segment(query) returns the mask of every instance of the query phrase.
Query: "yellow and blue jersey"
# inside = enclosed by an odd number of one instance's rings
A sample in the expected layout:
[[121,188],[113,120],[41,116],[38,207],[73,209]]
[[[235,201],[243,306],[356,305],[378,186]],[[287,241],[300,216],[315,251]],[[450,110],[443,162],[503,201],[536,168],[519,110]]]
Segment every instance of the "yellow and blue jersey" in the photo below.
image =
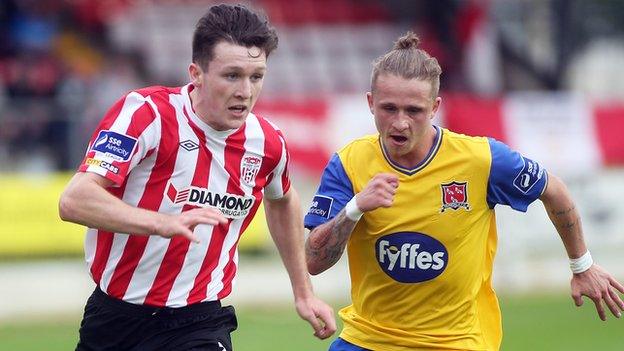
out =
[[499,350],[502,335],[500,311],[492,283],[492,269],[497,243],[494,206],[501,204],[522,211],[542,194],[547,184],[547,172],[537,163],[512,150],[503,143],[490,138],[464,136],[436,126],[436,139],[426,158],[413,169],[407,169],[396,164],[388,157],[378,135],[367,136],[353,141],[335,154],[325,169],[317,192],[305,220],[306,228],[312,228],[328,221],[338,214],[353,196],[364,189],[369,181],[378,173],[395,173],[400,179],[392,207],[366,212],[354,228],[347,245],[351,285],[352,304],[339,311],[345,325],[340,337],[353,344],[372,350],[409,350],[420,349],[455,350]]

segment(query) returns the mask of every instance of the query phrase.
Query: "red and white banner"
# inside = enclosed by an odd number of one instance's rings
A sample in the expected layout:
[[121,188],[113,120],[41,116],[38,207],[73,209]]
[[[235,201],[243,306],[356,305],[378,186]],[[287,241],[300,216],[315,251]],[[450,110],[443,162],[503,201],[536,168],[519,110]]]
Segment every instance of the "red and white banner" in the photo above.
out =
[[[624,102],[591,102],[578,95],[567,93],[526,92],[522,93],[513,93],[501,98],[480,98],[463,94],[448,94],[443,96],[442,107],[433,123],[467,135],[488,136],[501,140],[528,157],[535,159],[554,172],[567,175],[585,174],[604,166],[624,166]],[[294,167],[300,170],[317,173],[322,170],[332,153],[353,139],[362,135],[375,132],[374,121],[366,103],[365,94],[357,95],[345,95],[324,99],[308,99],[293,101],[261,100],[255,112],[270,119],[282,129],[288,142]]]

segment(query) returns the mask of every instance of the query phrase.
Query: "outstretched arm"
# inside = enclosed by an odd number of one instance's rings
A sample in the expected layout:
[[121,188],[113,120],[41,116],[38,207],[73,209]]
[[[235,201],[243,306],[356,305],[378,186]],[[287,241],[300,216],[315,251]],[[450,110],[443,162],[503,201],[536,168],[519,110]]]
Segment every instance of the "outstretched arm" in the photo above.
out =
[[394,195],[398,186],[398,178],[395,174],[381,173],[374,176],[360,193],[356,194],[350,202],[330,221],[318,226],[311,231],[306,242],[306,259],[309,272],[314,275],[321,273],[334,265],[342,255],[349,237],[361,215],[366,212],[382,207],[391,207]]
[[333,335],[337,328],[332,308],[315,296],[313,292],[311,283],[306,269],[303,248],[303,232],[301,207],[298,195],[292,186],[283,197],[275,200],[265,199],[265,211],[269,229],[290,278],[294,296],[296,309],[299,315],[310,323],[315,331],[314,335],[320,339],[325,339]]
[[170,215],[131,206],[109,193],[106,188],[112,186],[112,181],[97,174],[78,172],[74,176],[60,197],[59,206],[59,214],[62,220],[113,232],[144,235],[159,235],[165,237],[171,237],[175,235],[181,235],[197,243],[199,239],[192,233],[195,226],[199,224],[215,225],[228,222],[217,209],[204,208],[185,211],[178,215]]
[[[582,296],[586,296],[593,301],[601,320],[607,320],[603,302],[605,303],[613,315],[619,318],[624,310],[624,303],[617,292],[624,293],[624,287],[612,275],[596,264],[592,264],[583,235],[580,217],[571,196],[563,182],[554,175],[549,174],[549,181],[545,191],[540,198],[544,205],[551,221],[561,237],[571,263],[580,260],[587,262],[588,268],[582,272],[574,273],[571,281],[572,297],[578,307],[583,303]],[[575,267],[575,270],[581,270],[585,267]]]

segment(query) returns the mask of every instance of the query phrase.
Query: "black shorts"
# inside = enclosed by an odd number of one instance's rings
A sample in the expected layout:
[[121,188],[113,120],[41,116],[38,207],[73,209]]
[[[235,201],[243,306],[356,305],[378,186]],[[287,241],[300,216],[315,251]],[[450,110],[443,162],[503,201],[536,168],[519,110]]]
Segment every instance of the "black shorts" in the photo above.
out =
[[205,302],[179,308],[159,308],[132,304],[108,296],[97,287],[86,303],[84,316],[79,331],[79,340],[76,350],[82,351],[93,350],[131,350],[136,351],[165,350],[183,350],[232,351],[232,346],[230,333],[238,327],[234,309],[231,305],[222,307],[219,301]]

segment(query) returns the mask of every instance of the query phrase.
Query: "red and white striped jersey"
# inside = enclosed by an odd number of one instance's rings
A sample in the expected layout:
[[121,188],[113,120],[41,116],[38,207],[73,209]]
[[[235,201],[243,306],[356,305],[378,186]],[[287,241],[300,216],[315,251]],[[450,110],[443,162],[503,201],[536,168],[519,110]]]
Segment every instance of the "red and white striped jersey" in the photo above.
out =
[[131,92],[117,102],[106,115],[93,135],[85,158],[78,171],[97,173],[113,181],[115,186],[107,189],[114,195],[133,206],[164,213],[175,214],[198,207],[208,206],[219,209],[229,219],[228,223],[216,226],[198,225],[194,231],[201,241],[198,245],[179,235],[169,239],[154,235],[149,236],[110,232],[89,228],[86,235],[85,256],[93,279],[107,295],[132,303],[159,306],[179,307],[199,302],[221,299],[229,295],[237,269],[238,259],[237,245],[240,237],[251,221],[264,196],[273,199],[282,197],[290,187],[288,172],[288,154],[283,136],[275,126],[266,120],[251,113],[242,127],[236,130],[216,131],[196,116],[191,105],[189,93],[193,88],[190,84],[179,88],[151,87]]

